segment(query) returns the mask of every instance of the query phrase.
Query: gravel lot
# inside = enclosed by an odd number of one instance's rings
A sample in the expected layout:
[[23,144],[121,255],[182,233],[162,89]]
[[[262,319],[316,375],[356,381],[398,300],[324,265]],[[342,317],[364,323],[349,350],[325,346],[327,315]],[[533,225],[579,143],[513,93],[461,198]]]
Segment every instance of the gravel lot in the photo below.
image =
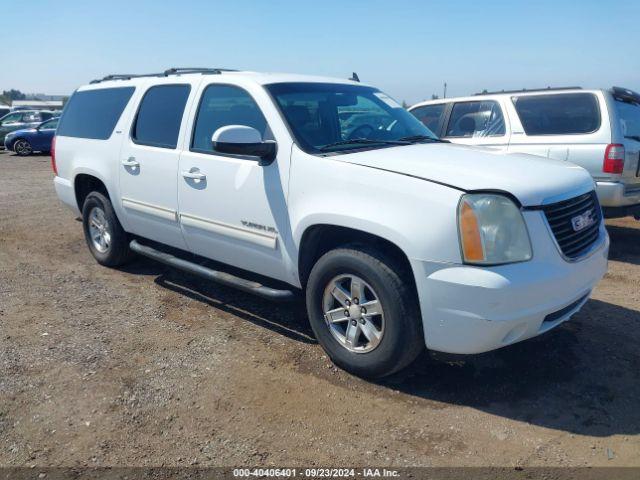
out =
[[84,243],[80,224],[55,198],[48,155],[23,158],[0,152],[0,466],[210,465],[239,466],[419,466],[479,465],[504,466],[640,466],[640,222],[628,219],[607,222],[612,240],[610,271],[583,310],[569,322],[542,337],[487,354],[446,362],[426,356],[408,371],[378,384],[360,380],[333,367],[313,338],[302,305],[279,306],[193,278],[142,259],[121,270],[105,269],[94,261]]

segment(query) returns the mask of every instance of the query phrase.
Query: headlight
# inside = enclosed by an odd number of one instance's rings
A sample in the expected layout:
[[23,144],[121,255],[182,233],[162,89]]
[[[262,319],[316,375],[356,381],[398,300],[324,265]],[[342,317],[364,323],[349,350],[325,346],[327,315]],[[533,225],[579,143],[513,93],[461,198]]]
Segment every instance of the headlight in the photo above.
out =
[[458,223],[460,242],[464,263],[484,265],[492,265],[526,261],[532,259],[532,251],[527,229],[522,215],[519,208],[508,197],[497,194],[467,194],[461,198],[458,208]]

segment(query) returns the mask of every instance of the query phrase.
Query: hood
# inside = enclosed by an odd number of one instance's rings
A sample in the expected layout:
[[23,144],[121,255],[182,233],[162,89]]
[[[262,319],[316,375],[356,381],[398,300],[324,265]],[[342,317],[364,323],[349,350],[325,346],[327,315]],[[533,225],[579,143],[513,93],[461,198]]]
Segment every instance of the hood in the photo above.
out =
[[427,143],[378,149],[351,153],[333,157],[338,160],[420,178],[467,191],[488,190],[509,192],[519,200],[523,206],[535,206],[551,203],[587,192],[594,189],[594,181],[586,170],[572,163],[524,154],[507,154],[486,148],[472,147],[447,143]]

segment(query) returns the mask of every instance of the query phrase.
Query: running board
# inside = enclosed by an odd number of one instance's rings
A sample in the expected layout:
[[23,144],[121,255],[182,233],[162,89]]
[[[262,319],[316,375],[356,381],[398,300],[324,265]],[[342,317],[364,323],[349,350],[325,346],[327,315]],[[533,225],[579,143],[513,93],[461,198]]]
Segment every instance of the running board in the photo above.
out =
[[141,255],[152,259],[164,264],[190,273],[226,286],[232,287],[267,299],[279,301],[289,301],[295,298],[294,292],[290,290],[281,290],[265,286],[257,282],[248,280],[223,272],[211,269],[202,265],[179,258],[175,256],[141,244],[136,240],[132,240],[129,245],[131,250]]

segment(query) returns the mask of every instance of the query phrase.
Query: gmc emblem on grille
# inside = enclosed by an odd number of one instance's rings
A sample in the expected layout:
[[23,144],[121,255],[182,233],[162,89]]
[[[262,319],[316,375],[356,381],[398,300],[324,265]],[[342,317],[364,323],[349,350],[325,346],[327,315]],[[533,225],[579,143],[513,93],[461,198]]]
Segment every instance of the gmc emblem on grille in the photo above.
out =
[[577,232],[582,230],[594,224],[595,220],[592,215],[593,211],[594,210],[590,209],[581,214],[572,218],[571,219],[571,223],[574,231]]

